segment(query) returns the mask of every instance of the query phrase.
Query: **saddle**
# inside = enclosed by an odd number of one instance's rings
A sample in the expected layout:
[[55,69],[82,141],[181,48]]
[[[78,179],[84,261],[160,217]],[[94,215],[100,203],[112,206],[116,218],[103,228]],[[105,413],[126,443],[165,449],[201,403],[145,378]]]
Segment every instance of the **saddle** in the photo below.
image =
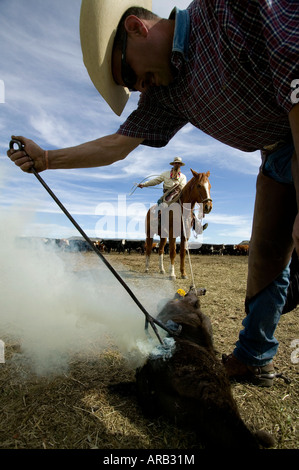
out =
[[161,204],[165,204],[168,206],[172,203],[178,201],[181,193],[181,190],[178,184],[167,190],[165,191],[163,195],[164,196],[161,196],[157,202],[158,206]]
[[170,204],[177,201],[178,200],[181,193],[181,189],[180,189],[179,185],[177,185],[165,192],[162,198],[162,202],[164,202],[168,204]]

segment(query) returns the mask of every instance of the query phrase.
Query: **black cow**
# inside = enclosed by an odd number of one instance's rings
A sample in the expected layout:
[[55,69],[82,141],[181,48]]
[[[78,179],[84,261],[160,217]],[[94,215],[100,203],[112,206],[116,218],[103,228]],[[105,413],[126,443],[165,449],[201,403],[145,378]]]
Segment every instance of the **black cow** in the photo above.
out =
[[125,249],[125,240],[123,239],[104,239],[106,240],[102,240],[102,242],[104,246],[105,252],[106,250],[109,254],[112,251],[116,251],[119,253],[124,253]]
[[144,413],[151,418],[161,416],[167,417],[178,425],[189,428],[198,434],[202,443],[208,448],[218,448],[253,449],[258,448],[264,436],[270,445],[274,445],[270,435],[260,432],[254,433],[250,431],[241,418],[235,401],[232,395],[230,383],[222,364],[217,358],[213,345],[212,330],[209,318],[201,312],[197,295],[191,291],[185,297],[168,302],[159,314],[158,319],[170,328],[180,326],[181,332],[173,338],[166,338],[168,342],[173,342],[173,350],[167,350],[161,346],[151,354],[144,366],[136,370],[137,397]]
[[126,250],[130,255],[132,251],[133,251],[140,252],[138,253],[144,254],[145,250],[145,241],[143,240],[126,240],[124,246]]

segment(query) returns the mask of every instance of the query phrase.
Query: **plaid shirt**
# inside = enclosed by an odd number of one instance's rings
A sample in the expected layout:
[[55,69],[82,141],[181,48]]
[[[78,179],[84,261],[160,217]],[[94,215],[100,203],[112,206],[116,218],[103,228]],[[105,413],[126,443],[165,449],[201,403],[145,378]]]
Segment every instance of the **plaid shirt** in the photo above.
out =
[[[299,78],[299,0],[194,0],[185,11],[175,10],[176,27],[174,41],[175,46],[171,59],[177,73],[173,82],[168,87],[155,87],[140,95],[138,107],[120,128],[117,133],[133,137],[144,138],[143,144],[156,147],[164,146],[181,128],[189,122],[221,142],[244,151],[254,151],[284,138],[290,131],[288,113],[293,105],[291,101],[291,81]],[[184,41],[180,39],[183,31]]]

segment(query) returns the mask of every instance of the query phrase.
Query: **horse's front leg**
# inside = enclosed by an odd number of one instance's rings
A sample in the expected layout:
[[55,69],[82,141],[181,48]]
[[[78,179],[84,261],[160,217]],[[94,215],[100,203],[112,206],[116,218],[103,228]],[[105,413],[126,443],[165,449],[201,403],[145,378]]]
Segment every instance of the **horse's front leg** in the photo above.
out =
[[170,268],[169,275],[170,279],[174,280],[176,279],[175,270],[175,266],[176,248],[176,239],[174,238],[170,238],[169,241],[169,248],[170,264]]
[[167,240],[166,238],[161,238],[160,240],[158,254],[159,252],[159,266],[160,272],[161,274],[165,274],[164,263],[164,250]]
[[182,279],[186,279],[187,277],[185,269],[185,263],[186,249],[186,245],[187,241],[183,236],[181,240],[180,251],[180,267],[181,277]]
[[149,237],[147,237],[146,240],[146,250],[145,267],[145,272],[148,273],[149,271],[150,259],[151,251],[152,253],[153,238]]

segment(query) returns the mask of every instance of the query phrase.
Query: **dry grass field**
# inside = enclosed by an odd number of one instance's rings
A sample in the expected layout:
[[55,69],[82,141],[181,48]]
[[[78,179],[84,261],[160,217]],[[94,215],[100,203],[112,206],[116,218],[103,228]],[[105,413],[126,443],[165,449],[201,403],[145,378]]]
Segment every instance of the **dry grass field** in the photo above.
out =
[[[0,336],[6,343],[6,363],[0,365],[0,449],[197,449],[201,448],[194,435],[174,427],[161,418],[153,421],[146,419],[142,414],[133,396],[122,396],[109,389],[110,385],[134,379],[134,369],[128,367],[127,362],[115,346],[98,351],[96,345],[92,345],[89,351],[83,354],[77,353],[70,358],[67,370],[44,376],[36,374],[29,363],[22,361],[22,344],[2,331]],[[267,430],[276,438],[276,449],[297,449],[299,441],[298,430],[299,398],[299,366],[291,361],[291,341],[299,338],[299,308],[282,317],[276,336],[281,344],[274,365],[292,381],[288,384],[278,378],[271,389],[258,388],[248,384],[233,383],[232,388],[243,418],[250,427]],[[192,255],[191,259],[196,287],[206,287],[207,293],[201,300],[202,310],[210,317],[213,326],[215,346],[219,355],[231,352],[237,339],[244,313],[243,307],[246,283],[247,256],[212,256]],[[129,284],[133,291],[135,286],[142,288],[155,299],[155,286],[167,286],[167,292],[175,292],[177,288],[189,289],[191,279],[171,281],[158,273],[158,255],[153,254],[150,274],[144,274],[144,256],[137,254],[122,254],[110,253],[107,258]],[[87,253],[80,256],[80,262],[75,254],[64,254],[67,264],[77,270],[95,269],[100,261],[94,253]],[[165,256],[165,266],[169,262]]]

